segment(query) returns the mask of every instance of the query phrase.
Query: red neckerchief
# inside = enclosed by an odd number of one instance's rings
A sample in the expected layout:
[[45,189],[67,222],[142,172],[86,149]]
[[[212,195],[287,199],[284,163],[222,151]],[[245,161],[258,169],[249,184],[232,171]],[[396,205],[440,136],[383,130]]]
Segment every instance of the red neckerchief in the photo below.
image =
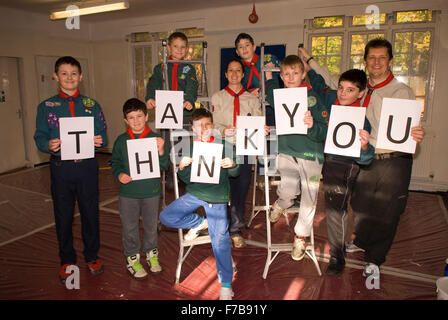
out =
[[312,88],[308,83],[304,82],[303,82],[298,86],[301,87],[306,87],[307,89],[307,91],[312,90]]
[[[176,91],[178,90],[178,81],[177,72],[179,64],[180,63],[173,63],[173,66],[171,78],[171,90]],[[172,56],[171,57],[170,55],[169,60],[174,60]],[[184,59],[179,59],[182,60]]]
[[[204,142],[209,143],[210,143],[214,141],[215,139],[215,137],[214,136],[210,136],[210,138],[206,141]],[[199,136],[195,141],[203,142]]]
[[60,89],[59,90],[59,96],[63,98],[65,98],[69,100],[69,106],[70,112],[72,117],[75,117],[75,107],[73,99],[74,98],[78,97],[80,93],[78,88],[74,95],[70,96],[66,94]]
[[[361,106],[360,101],[362,100],[358,99],[355,102],[350,105],[347,106],[359,107]],[[340,105],[340,103],[337,97],[335,101],[333,104],[336,105]]]
[[249,88],[250,88],[252,80],[253,75],[255,72],[255,74],[260,81],[260,75],[256,67],[255,68],[255,64],[258,60],[259,58],[260,57],[256,54],[255,53],[251,61],[252,62],[249,62],[243,61],[244,65],[248,67],[252,67],[250,68],[250,72],[248,80],[246,87]]
[[[143,131],[139,136],[138,139],[140,139],[146,137],[151,131],[151,129],[147,126],[149,125],[145,125],[145,127]],[[131,127],[128,127],[127,131],[125,132],[133,139],[135,139],[135,137],[132,131]]]
[[240,107],[239,96],[244,93],[245,90],[243,85],[242,89],[237,93],[236,93],[231,89],[227,86],[226,85],[225,89],[230,95],[234,97],[234,104],[233,121],[233,125],[235,128],[236,124],[236,117],[240,115]]
[[372,94],[375,89],[378,89],[385,86],[391,82],[394,78],[394,77],[391,71],[388,76],[384,81],[380,83],[375,85],[376,86],[371,86],[369,82],[367,83],[368,91],[363,103],[363,107],[368,107],[370,100]]

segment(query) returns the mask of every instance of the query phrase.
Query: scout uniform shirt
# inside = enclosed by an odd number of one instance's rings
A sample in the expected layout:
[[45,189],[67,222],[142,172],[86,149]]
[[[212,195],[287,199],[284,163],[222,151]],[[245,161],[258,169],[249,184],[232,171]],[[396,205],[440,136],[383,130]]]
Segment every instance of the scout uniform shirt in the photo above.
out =
[[[226,203],[229,201],[230,187],[229,177],[235,177],[239,175],[239,166],[236,162],[234,146],[222,139],[216,139],[212,136],[209,143],[219,143],[223,144],[223,158],[228,157],[231,153],[232,155],[231,159],[235,162],[235,166],[231,168],[221,168],[219,182],[218,184],[200,183],[192,182],[190,181],[191,171],[191,164],[182,170],[178,170],[177,173],[180,179],[186,183],[186,193],[189,193],[199,199],[211,203]],[[193,143],[189,149],[190,153],[183,156],[191,157],[193,153]]]
[[34,137],[37,148],[44,153],[48,153],[59,156],[61,151],[53,152],[48,150],[49,144],[49,140],[59,138],[60,136],[59,123],[59,119],[63,117],[94,117],[94,135],[101,135],[103,140],[101,147],[107,146],[107,138],[106,131],[107,127],[104,115],[100,106],[96,101],[86,96],[80,94],[78,90],[74,95],[70,97],[60,90],[58,94],[42,102],[38,106],[36,121],[36,129]]
[[[150,179],[144,179],[132,181],[126,184],[120,183],[119,196],[130,198],[135,198],[139,199],[152,197],[160,194],[161,192],[160,178],[152,178]],[[117,180],[121,172],[130,175],[127,145],[127,140],[133,139],[128,131],[118,136],[114,144],[111,160],[111,171]],[[159,161],[160,171],[167,170],[170,164],[168,143],[165,140],[164,149],[164,153],[161,157],[159,154]],[[160,135],[152,131],[147,127],[147,132],[144,138],[160,137]],[[133,137],[136,139],[140,138],[145,132],[139,135],[137,134]]]
[[[190,64],[168,63],[168,78],[169,90],[178,91],[184,91],[184,101],[189,101],[194,108],[190,111],[183,109],[184,115],[190,115],[194,110],[195,103],[197,98],[198,83],[195,68]],[[148,82],[147,87],[145,100],[155,99],[155,90],[163,90],[163,73],[162,64],[158,64],[154,69],[154,73]],[[168,58],[172,60],[172,57]]]
[[[259,55],[255,54],[254,55],[251,62],[243,61],[244,67],[244,76],[241,82],[247,91],[251,92],[255,89],[260,87],[260,82],[261,76],[260,74],[261,70],[261,66],[260,62]],[[264,54],[264,64],[271,62],[278,68],[279,62],[276,56],[271,54]]]
[[[291,134],[278,136],[278,153],[290,155],[294,157],[313,161],[317,158],[320,164],[324,162],[324,155],[323,148],[327,133],[327,127],[326,123],[328,118],[328,111],[321,103],[316,94],[311,87],[307,86],[308,90],[308,110],[310,110],[313,118],[313,127],[309,129],[307,134]],[[266,100],[274,107],[274,103],[273,90],[279,88],[278,82],[273,79],[267,81]],[[307,84],[302,83],[301,87]]]

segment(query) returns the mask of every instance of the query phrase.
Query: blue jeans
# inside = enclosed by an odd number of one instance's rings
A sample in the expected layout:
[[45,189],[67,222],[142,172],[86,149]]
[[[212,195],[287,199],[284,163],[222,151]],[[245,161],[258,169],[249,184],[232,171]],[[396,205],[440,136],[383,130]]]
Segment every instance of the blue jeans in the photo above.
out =
[[201,217],[193,211],[202,206],[205,210],[208,222],[208,226],[213,252],[215,257],[218,277],[220,282],[225,282],[232,283],[233,271],[230,240],[228,228],[229,224],[227,216],[227,204],[223,203],[213,204],[199,199],[188,193],[170,203],[160,214],[160,221],[165,225],[172,228],[190,229],[197,227],[200,223]]

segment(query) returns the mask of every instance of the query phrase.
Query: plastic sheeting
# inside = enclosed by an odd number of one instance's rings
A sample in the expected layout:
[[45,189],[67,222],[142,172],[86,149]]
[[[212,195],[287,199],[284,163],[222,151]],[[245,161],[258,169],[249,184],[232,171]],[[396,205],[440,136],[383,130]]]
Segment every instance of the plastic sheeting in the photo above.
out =
[[[123,299],[193,299],[218,299],[220,286],[217,279],[215,261],[210,244],[196,246],[183,264],[180,284],[174,285],[175,272],[178,255],[178,230],[162,230],[159,235],[159,256],[163,271],[142,281],[133,280],[126,270],[121,241],[121,224],[118,212],[117,191],[119,186],[105,166],[110,156],[100,155],[100,213],[101,246],[99,254],[105,265],[105,272],[97,276],[91,275],[83,260],[80,217],[74,219],[74,243],[78,256],[78,265],[80,269],[80,290],[69,290],[58,280],[59,262],[55,229],[53,219],[48,166],[25,170],[0,177],[0,299],[66,299],[70,300]],[[437,299],[435,280],[442,275],[448,253],[448,230],[445,209],[439,195],[411,192],[405,212],[401,218],[396,237],[382,270],[379,289],[367,289],[362,273],[363,253],[348,254],[346,269],[339,276],[325,276],[329,250],[327,241],[325,212],[323,195],[321,191],[314,223],[315,231],[315,245],[323,276],[319,277],[311,260],[293,261],[287,253],[280,253],[271,265],[266,280],[261,279],[266,260],[266,249],[249,246],[231,251],[238,270],[235,274],[233,285],[236,300],[355,299]],[[295,215],[289,214],[291,228],[287,226],[283,217],[272,229],[273,242],[292,242]],[[266,241],[265,214],[260,212],[249,229],[243,230],[245,237],[258,241]],[[258,203],[263,202],[263,194],[261,190],[257,194]],[[252,196],[247,197],[248,219]],[[173,194],[167,194],[168,204],[173,198]],[[271,200],[276,198],[274,191]]]

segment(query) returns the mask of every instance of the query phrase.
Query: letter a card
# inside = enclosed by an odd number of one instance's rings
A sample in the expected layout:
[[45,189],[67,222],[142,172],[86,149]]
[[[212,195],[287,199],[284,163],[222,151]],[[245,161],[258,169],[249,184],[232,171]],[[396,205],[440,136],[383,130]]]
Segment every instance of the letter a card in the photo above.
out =
[[264,145],[265,132],[264,127],[265,121],[265,117],[257,116],[238,116],[236,122],[236,127],[237,131],[236,136],[236,155],[263,155],[264,151]]
[[361,143],[359,139],[359,130],[364,127],[366,109],[361,107],[353,107],[333,105],[331,110],[324,152],[327,153],[352,157],[359,157],[361,152]]
[[156,138],[144,138],[142,139],[137,139],[127,140],[128,162],[129,160],[130,175],[133,180],[139,180],[153,178],[159,178],[160,176],[159,158]]
[[416,143],[410,135],[410,127],[419,126],[420,122],[421,113],[423,106],[423,101],[405,99],[389,98],[384,98],[382,106],[377,139],[376,148],[385,149],[415,154],[416,147]]
[[[304,123],[303,119],[308,108],[308,103],[307,88],[303,87],[297,88],[285,88],[273,90],[274,97],[275,113],[277,135],[296,134],[307,134],[307,127]],[[313,107],[316,103],[316,98],[312,97],[315,99],[310,101],[310,107]]]
[[191,172],[190,181],[193,182],[202,183],[219,184],[223,146],[222,144],[201,142],[195,141],[193,144],[193,156],[192,154],[193,161],[191,165]]
[[93,117],[68,117],[59,119],[60,128],[61,150],[61,159],[64,160],[87,159],[95,157],[94,136],[94,121]]
[[158,129],[183,129],[183,103],[184,91],[156,90],[155,95],[156,106],[155,115],[155,127]]

